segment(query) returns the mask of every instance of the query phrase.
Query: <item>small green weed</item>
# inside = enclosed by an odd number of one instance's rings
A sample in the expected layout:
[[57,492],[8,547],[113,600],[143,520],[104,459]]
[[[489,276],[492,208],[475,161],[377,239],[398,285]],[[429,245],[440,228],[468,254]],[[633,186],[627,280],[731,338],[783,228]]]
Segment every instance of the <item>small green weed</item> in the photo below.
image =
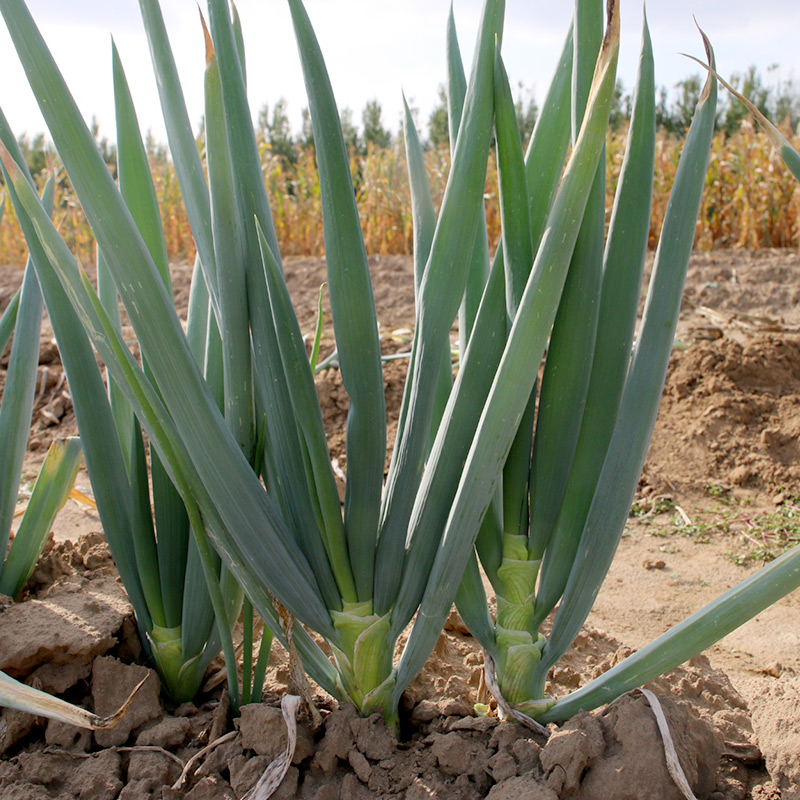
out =
[[800,542],[800,500],[795,496],[789,496],[773,510],[741,518],[744,526],[736,531],[749,546],[745,552],[733,552],[729,554],[734,563],[744,565],[756,562],[770,562]]
[[[715,484],[708,484],[705,492],[714,502],[710,508],[696,508],[687,513],[669,495],[637,500],[631,509],[630,517],[648,526],[649,535],[657,537],[681,535],[703,544],[710,543],[714,536],[721,534],[734,537],[728,556],[734,563],[741,566],[773,560],[800,542],[800,497],[789,493],[785,488],[781,491],[782,501],[772,510],[758,512],[750,509],[752,502],[749,498],[734,498],[725,487]],[[676,553],[680,548],[665,544],[659,548],[661,552]],[[673,511],[667,523],[660,517]]]
[[658,516],[673,510],[676,504],[670,495],[659,495],[654,498],[637,498],[631,508],[629,516],[641,520],[653,516]]

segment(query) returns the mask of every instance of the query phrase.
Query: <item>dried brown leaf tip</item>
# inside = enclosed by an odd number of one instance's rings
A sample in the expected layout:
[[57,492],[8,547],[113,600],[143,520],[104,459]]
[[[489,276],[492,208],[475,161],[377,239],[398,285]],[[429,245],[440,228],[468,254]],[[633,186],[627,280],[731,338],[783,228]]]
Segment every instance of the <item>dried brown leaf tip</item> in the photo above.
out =
[[206,55],[206,66],[208,67],[214,58],[215,54],[212,38],[201,9],[198,6],[198,10],[204,34]]
[[615,0],[608,0],[607,5],[607,25],[603,45],[604,48],[609,48],[617,44],[619,40],[620,30],[619,3]]
[[694,21],[702,38],[708,63],[710,65],[708,77],[701,94],[701,101],[706,99],[710,93],[714,76],[716,76],[715,70],[715,64],[713,48],[709,39],[703,30],[699,25],[695,16]]

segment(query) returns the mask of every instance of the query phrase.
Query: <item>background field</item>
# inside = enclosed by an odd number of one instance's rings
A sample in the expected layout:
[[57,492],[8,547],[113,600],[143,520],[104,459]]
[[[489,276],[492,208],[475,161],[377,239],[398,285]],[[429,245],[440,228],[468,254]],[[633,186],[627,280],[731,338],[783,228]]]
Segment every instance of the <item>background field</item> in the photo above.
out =
[[[800,243],[800,188],[771,149],[765,137],[746,121],[732,133],[716,133],[694,247],[702,252],[725,247],[747,248],[792,247]],[[398,144],[383,147],[371,141],[365,146],[351,146],[351,167],[367,250],[372,255],[412,253],[412,223],[404,153]],[[285,255],[323,255],[320,191],[312,145],[292,148],[289,156],[262,138],[262,163],[281,251]],[[150,160],[161,205],[170,261],[186,263],[194,259],[194,247],[174,170],[163,149],[152,146]],[[36,155],[40,163],[39,180],[45,179],[50,166],[57,174],[56,220],[67,242],[84,264],[94,263],[94,239],[55,156]],[[656,242],[680,155],[681,142],[677,135],[663,128],[659,135],[656,158],[655,195],[651,226],[651,242]],[[22,265],[27,250],[12,209],[8,207],[0,228],[0,264]],[[435,204],[440,204],[449,171],[449,154],[445,144],[427,149],[428,173]],[[609,212],[624,153],[627,126],[623,125],[608,136],[608,200]],[[486,204],[492,242],[498,241],[500,223],[496,173],[492,168],[486,187]],[[109,151],[110,168],[114,171],[113,151]]]

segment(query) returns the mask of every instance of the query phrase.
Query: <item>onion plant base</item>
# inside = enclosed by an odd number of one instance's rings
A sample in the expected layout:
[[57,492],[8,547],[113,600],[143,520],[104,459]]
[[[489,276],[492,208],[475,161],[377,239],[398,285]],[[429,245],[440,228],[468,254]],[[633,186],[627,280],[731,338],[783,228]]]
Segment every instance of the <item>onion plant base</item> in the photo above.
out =
[[345,605],[343,612],[332,612],[335,627],[342,635],[342,647],[332,647],[338,669],[342,695],[355,704],[361,713],[367,716],[375,712],[380,712],[388,724],[397,725],[397,716],[392,700],[395,687],[395,674],[393,664],[393,644],[390,634],[390,613],[382,616],[372,613],[372,602]]

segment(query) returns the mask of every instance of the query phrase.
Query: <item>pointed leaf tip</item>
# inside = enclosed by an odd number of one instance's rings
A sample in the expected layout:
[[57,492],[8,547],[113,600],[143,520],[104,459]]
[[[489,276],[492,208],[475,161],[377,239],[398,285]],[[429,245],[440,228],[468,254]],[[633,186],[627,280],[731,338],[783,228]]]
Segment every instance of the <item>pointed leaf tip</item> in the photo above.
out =
[[710,66],[708,77],[700,97],[701,102],[707,98],[711,90],[712,82],[714,77],[718,77],[714,71],[716,67],[713,48],[708,37],[699,25],[696,16],[693,15],[694,22],[702,38],[708,62]]
[[198,5],[198,10],[203,30],[205,42],[206,66],[208,67],[214,58],[215,54],[215,51],[211,35],[200,7]]
[[[710,73],[701,100],[705,97],[707,89],[714,78],[733,95],[743,103],[761,126],[773,146],[779,151],[789,142],[776,126],[766,117],[754,103],[734,88],[716,72],[712,49],[709,58],[710,66],[691,54],[682,53],[684,56],[694,61]],[[706,47],[707,54],[709,53],[710,43],[702,30],[698,26]]]

